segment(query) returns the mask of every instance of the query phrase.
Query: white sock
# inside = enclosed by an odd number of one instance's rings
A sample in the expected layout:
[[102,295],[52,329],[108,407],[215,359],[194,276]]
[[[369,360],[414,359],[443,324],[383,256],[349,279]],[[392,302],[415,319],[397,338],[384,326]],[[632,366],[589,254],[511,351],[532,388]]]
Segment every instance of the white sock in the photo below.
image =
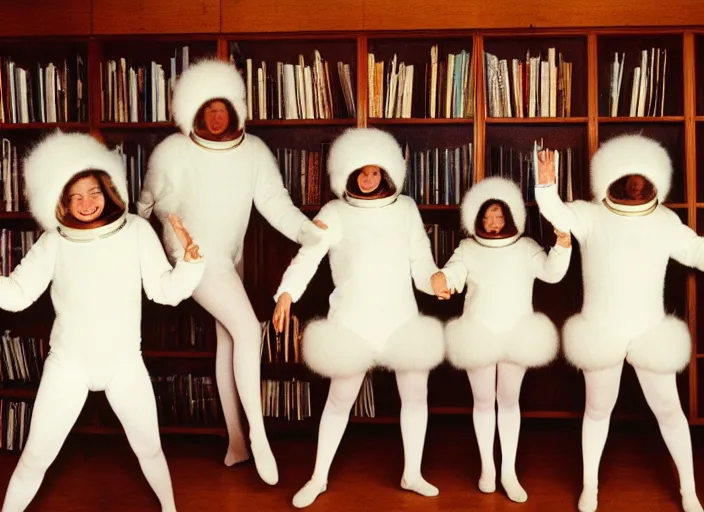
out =
[[327,488],[327,483],[311,479],[297,492],[292,501],[294,507],[299,508],[303,508],[307,507],[313,503],[321,493],[325,492]]

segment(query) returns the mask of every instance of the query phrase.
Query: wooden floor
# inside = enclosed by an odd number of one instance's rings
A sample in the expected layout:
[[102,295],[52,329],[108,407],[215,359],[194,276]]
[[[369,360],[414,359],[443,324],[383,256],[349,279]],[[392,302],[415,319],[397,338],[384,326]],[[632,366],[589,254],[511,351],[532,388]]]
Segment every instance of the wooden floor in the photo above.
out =
[[[520,505],[510,502],[500,490],[490,496],[479,493],[476,484],[480,469],[476,445],[468,418],[462,418],[462,424],[432,423],[429,430],[424,463],[424,477],[440,488],[440,497],[425,498],[403,491],[398,487],[402,465],[402,449],[398,426],[357,425],[346,434],[333,466],[327,491],[307,510],[344,512],[389,511],[575,511],[581,481],[580,422],[571,420],[525,420],[519,445],[518,474],[529,495],[528,502]],[[309,433],[279,433],[271,439],[279,463],[280,483],[272,488],[260,481],[251,462],[231,468],[223,466],[224,439],[164,437],[164,447],[170,465],[179,511],[239,511],[270,512],[293,509],[290,499],[311,474],[316,441]],[[68,442],[47,474],[43,484],[29,511],[75,512],[158,511],[159,506],[144,479],[126,441],[122,437],[74,436]],[[678,486],[673,467],[657,429],[652,423],[623,423],[612,425],[612,434],[607,444],[602,467],[599,511],[680,511]],[[692,428],[696,474],[700,487],[704,489],[704,429]],[[4,452],[0,454],[0,487],[3,493],[18,456]]]

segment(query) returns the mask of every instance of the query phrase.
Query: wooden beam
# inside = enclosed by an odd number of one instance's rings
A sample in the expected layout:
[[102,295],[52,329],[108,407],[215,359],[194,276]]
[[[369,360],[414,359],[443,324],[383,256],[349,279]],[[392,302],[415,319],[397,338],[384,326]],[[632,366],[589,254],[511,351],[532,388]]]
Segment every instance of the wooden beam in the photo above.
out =
[[298,0],[222,0],[222,32],[228,33],[279,32],[340,31],[359,30],[363,29],[364,0],[316,0],[309,2],[302,2]]
[[[562,27],[656,26],[704,25],[704,3],[700,0],[674,0],[664,3],[655,1],[633,0],[623,0],[616,2],[609,0],[576,0],[572,2],[557,0],[527,1],[505,0],[494,0],[490,2],[445,0],[436,0],[432,2],[425,0],[364,0],[364,30],[469,29],[478,28],[495,29],[499,28]],[[308,4],[311,12],[315,12],[315,7]]]
[[91,0],[49,0],[15,1],[10,0],[0,2],[0,37],[60,35],[89,35],[91,30]]
[[220,0],[199,0],[190,2],[167,0],[93,0],[93,34],[164,34],[177,33],[182,34],[218,33],[220,29]]

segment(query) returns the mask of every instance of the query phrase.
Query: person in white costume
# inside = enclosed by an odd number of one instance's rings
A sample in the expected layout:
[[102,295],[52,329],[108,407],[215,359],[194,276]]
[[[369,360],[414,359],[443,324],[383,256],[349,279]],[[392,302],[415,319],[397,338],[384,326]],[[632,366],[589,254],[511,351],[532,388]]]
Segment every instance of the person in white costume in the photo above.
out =
[[[160,143],[151,154],[137,212],[147,219],[154,212],[163,225],[169,213],[176,212],[182,218],[199,242],[208,263],[205,274],[193,297],[215,319],[217,340],[216,359],[216,379],[229,438],[229,445],[224,461],[227,466],[249,459],[239,418],[240,399],[250,427],[251,449],[259,476],[270,485],[278,483],[278,469],[266,435],[262,413],[260,382],[260,359],[261,327],[235,267],[241,260],[243,243],[253,204],[269,223],[286,237],[299,243],[314,241],[322,231],[295,207],[285,187],[273,154],[261,139],[244,131],[247,114],[245,85],[235,66],[223,61],[206,59],[188,68],[177,81],[173,96],[173,114],[180,133],[173,134]],[[163,242],[173,256],[178,252],[178,245],[168,231]]]
[[179,219],[172,215],[171,224],[182,249],[174,268],[169,264],[158,237],[146,220],[128,213],[126,174],[121,157],[87,134],[65,134],[57,131],[40,142],[29,154],[24,164],[24,177],[30,210],[44,232],[9,277],[0,277],[0,308],[10,311],[26,310],[51,285],[50,293],[56,316],[51,333],[50,346],[35,402],[27,441],[7,489],[2,512],[20,512],[26,509],[40,486],[46,470],[54,460],[83,407],[89,391],[103,391],[121,423],[146,478],[159,499],[163,511],[176,511],[168,467],[161,447],[154,390],[141,355],[141,303],[143,286],[148,298],[158,303],[174,306],[190,296],[202,277],[205,263]]
[[548,254],[532,239],[524,235],[526,219],[526,208],[519,188],[514,182],[498,177],[490,177],[479,182],[466,193],[461,206],[463,228],[471,237],[462,241],[442,270],[432,277],[432,284],[437,296],[444,299],[468,286],[463,315],[452,320],[446,326],[447,356],[452,365],[467,372],[473,395],[473,419],[482,465],[479,489],[486,493],[494,492],[496,487],[496,471],[494,461],[494,438],[497,421],[495,407],[498,402],[498,429],[502,453],[501,482],[510,500],[525,503],[528,495],[517,479],[515,463],[520,426],[519,398],[522,382],[527,368],[545,366],[555,359],[559,350],[559,337],[556,327],[545,314],[534,311],[532,303],[535,278],[550,283],[559,282],[567,272],[571,256],[571,235],[557,232],[557,242]]
[[676,385],[676,374],[686,368],[692,355],[690,334],[686,323],[665,311],[663,294],[667,266],[670,258],[686,266],[704,269],[704,241],[663,204],[670,190],[673,169],[669,154],[658,142],[641,135],[626,134],[616,137],[602,144],[592,158],[590,179],[593,200],[563,203],[557,194],[552,153],[539,153],[536,199],[542,214],[560,230],[570,231],[579,243],[582,257],[584,298],[581,312],[567,320],[563,328],[563,347],[566,360],[583,371],[586,391],[586,404],[582,428],[583,488],[578,505],[580,512],[592,512],[597,509],[598,471],[609,428],[611,414],[618,396],[622,368],[625,360],[634,367],[646,400],[658,422],[660,430],[678,471],[683,509],[687,512],[703,511],[695,490],[691,441],[687,421],[681,407]]
[[317,456],[312,478],[292,499],[297,508],[307,507],[326,489],[329,470],[366,373],[376,365],[395,371],[401,403],[401,425],[405,462],[401,488],[434,497],[440,491],[421,477],[421,462],[427,423],[427,384],[429,372],[444,360],[443,326],[439,320],[419,314],[412,283],[421,291],[433,295],[429,279],[437,271],[428,237],[416,203],[408,196],[400,195],[406,175],[406,165],[401,148],[391,134],[376,129],[356,128],[345,132],[331,146],[328,165],[331,189],[339,197],[325,204],[317,216],[328,227],[319,243],[302,247],[285,272],[275,298],[277,305],[273,318],[275,327],[281,330],[292,303],[300,298],[324,256],[328,253],[335,289],[329,299],[329,311],[326,319],[313,319],[304,329],[302,347],[304,363],[315,372],[331,379],[328,397],[320,422]]

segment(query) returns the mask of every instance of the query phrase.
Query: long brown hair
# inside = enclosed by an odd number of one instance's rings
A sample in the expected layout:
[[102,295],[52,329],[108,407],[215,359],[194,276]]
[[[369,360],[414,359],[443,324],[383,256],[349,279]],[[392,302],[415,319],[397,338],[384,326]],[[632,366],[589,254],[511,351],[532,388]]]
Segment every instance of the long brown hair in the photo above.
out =
[[[239,128],[239,118],[233,106],[227,99],[221,98],[215,98],[208,101],[201,106],[196,115],[194,122],[194,132],[200,137],[207,140],[216,141],[227,141],[237,139],[241,134],[243,130]],[[224,104],[229,116],[229,125],[226,131],[219,135],[212,134],[208,129],[205,122],[205,110],[215,102],[220,102]]]
[[109,175],[105,171],[91,169],[80,172],[73,176],[65,186],[56,207],[56,219],[63,225],[75,228],[86,228],[85,223],[79,221],[69,212],[70,198],[69,191],[76,182],[87,177],[93,176],[98,183],[105,200],[105,205],[102,214],[95,222],[104,225],[116,220],[126,210],[126,206]]
[[[519,232],[517,228],[509,207],[505,202],[497,199],[490,199],[485,201],[480,208],[475,220],[475,233],[482,238],[505,238],[516,235]],[[501,208],[504,219],[504,226],[498,234],[494,233],[488,233],[484,230],[483,219],[488,209],[495,205],[499,206]]]
[[352,197],[368,199],[376,199],[388,197],[392,195],[396,192],[396,188],[393,183],[388,174],[385,170],[381,169],[380,170],[381,179],[379,185],[373,191],[365,193],[361,190],[358,183],[358,178],[362,171],[361,167],[355,171],[349,176],[346,187],[347,193]]

